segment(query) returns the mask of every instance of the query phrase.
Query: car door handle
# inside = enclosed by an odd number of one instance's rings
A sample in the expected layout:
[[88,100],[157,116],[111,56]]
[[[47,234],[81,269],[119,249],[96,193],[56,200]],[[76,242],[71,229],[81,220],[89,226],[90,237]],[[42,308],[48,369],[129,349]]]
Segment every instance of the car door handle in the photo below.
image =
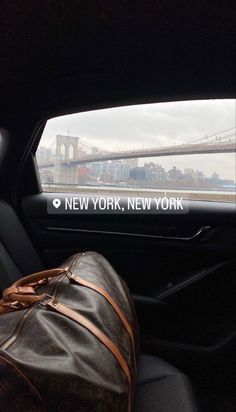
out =
[[201,226],[193,235],[189,236],[174,236],[162,235],[160,236],[158,235],[154,237],[165,240],[171,240],[188,241],[192,241],[199,240],[208,232],[213,228],[210,226]]
[[[182,238],[182,240],[187,240],[191,241],[194,240],[198,240],[202,239],[203,236],[211,230],[211,226],[203,226],[199,228],[192,236],[188,237]],[[179,239],[181,239],[180,237]]]

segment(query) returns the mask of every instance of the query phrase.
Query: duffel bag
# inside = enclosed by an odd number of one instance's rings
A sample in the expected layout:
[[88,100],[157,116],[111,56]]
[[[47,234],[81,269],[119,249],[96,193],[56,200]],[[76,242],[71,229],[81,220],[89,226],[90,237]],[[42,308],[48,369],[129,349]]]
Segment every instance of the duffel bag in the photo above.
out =
[[126,285],[103,256],[94,252],[86,252],[71,257],[59,268],[33,274],[20,279],[4,291],[0,306],[0,412],[22,411],[27,412],[49,411],[72,412],[131,412],[137,366],[137,324],[133,303]]

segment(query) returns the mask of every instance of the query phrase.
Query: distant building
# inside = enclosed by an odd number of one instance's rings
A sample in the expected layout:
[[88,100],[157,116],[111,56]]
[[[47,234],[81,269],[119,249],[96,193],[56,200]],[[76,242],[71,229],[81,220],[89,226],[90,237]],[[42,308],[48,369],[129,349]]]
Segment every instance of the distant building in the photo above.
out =
[[135,159],[127,159],[122,162],[126,164],[127,164],[129,168],[134,168],[138,167],[138,158],[133,158]]
[[177,166],[173,166],[172,169],[171,168],[168,172],[168,177],[173,180],[179,179],[181,177],[182,173],[183,172],[175,167]]
[[36,158],[39,165],[50,163],[52,160],[52,150],[49,148],[43,147],[45,146],[40,146],[37,151],[36,154]]
[[89,177],[90,173],[91,173],[91,169],[89,167],[83,166],[79,166],[78,169],[78,181],[82,181]]
[[95,162],[91,164],[91,176],[93,176],[97,178],[100,178],[102,174],[103,167],[103,163],[101,162]]
[[103,181],[107,183],[116,183],[122,181],[126,181],[129,177],[129,166],[125,163],[121,161],[107,161],[103,162],[95,162],[91,164],[91,175],[102,180]]
[[158,180],[167,178],[166,177],[167,173],[163,167],[161,165],[153,163],[154,162],[144,163],[144,167],[146,170],[146,179],[149,180],[154,180],[158,179]]
[[130,170],[130,178],[134,179],[135,180],[145,180],[146,178],[146,168],[144,167],[135,167]]
[[41,182],[45,184],[48,183],[53,183],[54,181],[54,175],[52,170],[48,169],[42,169],[41,168],[40,173]]
[[129,177],[129,172],[130,168],[129,167],[126,163],[119,161],[114,161],[109,164],[109,172],[113,178],[114,183],[115,182],[126,181]]

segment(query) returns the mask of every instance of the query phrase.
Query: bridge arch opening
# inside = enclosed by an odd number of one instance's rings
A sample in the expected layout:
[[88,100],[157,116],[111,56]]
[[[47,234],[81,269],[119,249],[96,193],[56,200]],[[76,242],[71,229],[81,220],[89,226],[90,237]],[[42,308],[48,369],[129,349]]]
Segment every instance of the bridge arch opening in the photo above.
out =
[[62,161],[63,160],[65,160],[66,149],[65,144],[62,144],[60,148],[60,153]]
[[69,150],[69,160],[73,160],[74,158],[74,146],[71,144],[70,143]]

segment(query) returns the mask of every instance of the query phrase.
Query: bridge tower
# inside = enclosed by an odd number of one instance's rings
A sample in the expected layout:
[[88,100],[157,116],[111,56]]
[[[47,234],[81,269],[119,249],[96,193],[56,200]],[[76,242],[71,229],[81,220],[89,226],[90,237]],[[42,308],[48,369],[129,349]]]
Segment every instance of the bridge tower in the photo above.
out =
[[[74,136],[56,135],[56,145],[55,158],[54,181],[56,183],[62,183],[77,184],[77,166],[70,164],[71,159],[72,160],[78,159],[78,142],[79,138]],[[68,163],[64,162],[68,161]]]

